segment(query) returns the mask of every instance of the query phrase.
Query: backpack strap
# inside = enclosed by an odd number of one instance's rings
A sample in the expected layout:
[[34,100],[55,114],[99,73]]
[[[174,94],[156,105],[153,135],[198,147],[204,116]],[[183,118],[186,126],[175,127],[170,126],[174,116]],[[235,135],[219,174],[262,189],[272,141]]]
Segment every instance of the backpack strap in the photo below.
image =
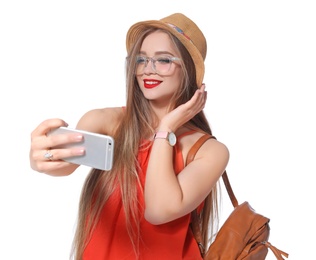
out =
[[[191,228],[196,241],[199,247],[201,255],[203,258],[206,251],[203,244],[203,240],[201,230],[201,219],[198,214],[196,209],[191,212]],[[204,143],[209,139],[216,139],[215,136],[209,134],[205,134],[199,138],[196,142],[190,149],[187,155],[186,161],[185,165],[187,165],[193,161],[195,156],[197,152]],[[222,178],[231,201],[234,207],[238,207],[238,202],[235,196],[229,181],[226,170],[222,175]]]

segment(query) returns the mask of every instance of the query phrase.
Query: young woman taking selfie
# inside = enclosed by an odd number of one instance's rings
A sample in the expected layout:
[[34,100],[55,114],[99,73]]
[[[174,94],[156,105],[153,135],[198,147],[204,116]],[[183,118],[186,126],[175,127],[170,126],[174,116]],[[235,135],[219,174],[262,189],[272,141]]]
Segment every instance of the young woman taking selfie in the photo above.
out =
[[[72,257],[79,260],[156,259],[202,259],[199,249],[190,227],[191,212],[198,207],[205,220],[203,226],[205,235],[210,238],[217,215],[217,183],[229,160],[229,152],[225,145],[214,139],[207,140],[198,151],[192,163],[185,165],[187,153],[195,142],[205,133],[212,134],[209,123],[203,111],[207,98],[206,86],[202,83],[205,71],[204,64],[207,48],[206,40],[202,32],[194,22],[181,13],[176,13],[159,20],[141,21],[131,26],[127,33],[126,40],[127,54],[126,61],[126,87],[127,101],[120,107],[108,107],[89,111],[82,116],[75,128],[112,136],[115,141],[113,168],[107,171],[92,168],[83,186],[80,202],[77,228],[74,239]],[[33,170],[54,176],[63,176],[74,174],[79,165],[64,161],[64,158],[83,155],[85,151],[80,147],[59,148],[65,144],[81,142],[83,137],[80,133],[75,134],[46,135],[51,130],[68,124],[64,120],[55,118],[45,120],[34,129],[31,135],[30,164]]]

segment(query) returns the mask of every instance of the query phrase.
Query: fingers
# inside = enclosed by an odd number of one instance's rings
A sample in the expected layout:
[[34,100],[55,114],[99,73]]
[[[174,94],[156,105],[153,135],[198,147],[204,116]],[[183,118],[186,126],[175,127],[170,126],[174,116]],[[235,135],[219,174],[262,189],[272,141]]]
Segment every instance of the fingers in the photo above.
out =
[[[57,171],[63,169],[68,168],[71,166],[73,167],[74,165],[70,163],[62,160],[69,157],[80,156],[84,155],[85,151],[84,147],[75,146],[71,148],[64,147],[66,148],[60,148],[52,149],[48,148],[42,149],[37,149],[31,148],[29,156],[30,158],[30,164],[32,169],[37,171],[42,172],[48,173]],[[45,138],[50,138],[49,136]]]
[[206,87],[205,84],[206,83],[202,83],[201,87],[197,90],[201,90],[199,91],[204,92]]
[[39,150],[38,153],[34,153],[34,158],[39,161],[55,161],[70,157],[81,156],[85,154],[85,150],[84,147],[76,146],[74,146],[70,148],[64,147],[66,148],[49,149],[43,150]]
[[78,133],[64,134],[52,135],[48,136],[44,135],[38,136],[33,138],[31,144],[30,156],[32,160],[37,161],[52,161],[59,160],[64,158],[83,155],[85,152],[84,148],[78,144],[75,146],[70,147],[69,144],[79,143],[83,141],[83,135]]
[[[69,126],[66,122],[60,119],[49,119],[44,121],[35,128],[31,134],[31,145],[29,154],[31,167],[33,169],[42,172],[53,171],[64,167],[68,167],[69,163],[62,161],[63,158],[83,155],[85,152],[83,147],[77,146],[72,148],[68,148],[66,144],[82,142],[83,138],[83,134],[67,134],[53,135],[47,136],[47,134],[51,129],[60,127],[61,126]],[[60,146],[64,146],[63,148]]]
[[52,162],[53,158],[53,154],[49,151],[51,150],[47,150],[44,155],[44,158],[48,160],[51,160]]
[[65,121],[61,119],[56,118],[54,119],[48,119],[44,121],[35,128],[31,134],[31,139],[36,136],[44,135],[50,131],[51,129],[56,128],[63,126],[68,126],[68,125]]
[[187,102],[187,103],[192,111],[192,112],[196,114],[202,110],[205,106],[207,98],[207,93],[205,90],[205,84],[203,83],[201,87],[202,88],[197,89],[195,93],[189,102]]
[[40,160],[30,160],[30,165],[32,169],[38,172],[39,172],[54,176],[66,176],[72,173],[78,166],[69,162],[67,162],[63,160],[56,160],[55,158],[54,151],[49,152],[53,155],[52,160],[44,158],[43,153]]

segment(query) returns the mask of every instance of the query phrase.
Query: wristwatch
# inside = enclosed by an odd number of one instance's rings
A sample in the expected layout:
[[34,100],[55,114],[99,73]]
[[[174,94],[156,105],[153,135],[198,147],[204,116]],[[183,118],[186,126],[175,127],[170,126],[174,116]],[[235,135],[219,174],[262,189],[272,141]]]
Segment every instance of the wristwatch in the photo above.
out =
[[172,132],[162,131],[158,131],[160,132],[156,132],[154,136],[154,139],[166,139],[172,147],[173,146],[175,145],[177,140],[176,135]]

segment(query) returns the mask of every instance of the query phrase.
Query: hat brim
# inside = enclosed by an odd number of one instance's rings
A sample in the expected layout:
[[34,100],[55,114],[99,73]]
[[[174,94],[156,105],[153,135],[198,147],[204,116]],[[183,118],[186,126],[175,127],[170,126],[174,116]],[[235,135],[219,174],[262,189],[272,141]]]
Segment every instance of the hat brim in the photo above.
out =
[[126,40],[126,46],[128,53],[143,31],[147,28],[153,27],[156,28],[163,29],[168,31],[180,40],[182,44],[183,44],[190,54],[192,58],[195,65],[196,73],[196,83],[198,88],[200,88],[203,82],[204,75],[205,71],[204,60],[200,52],[199,51],[190,40],[173,28],[165,23],[157,20],[149,20],[147,21],[139,22],[130,27],[127,33]]

